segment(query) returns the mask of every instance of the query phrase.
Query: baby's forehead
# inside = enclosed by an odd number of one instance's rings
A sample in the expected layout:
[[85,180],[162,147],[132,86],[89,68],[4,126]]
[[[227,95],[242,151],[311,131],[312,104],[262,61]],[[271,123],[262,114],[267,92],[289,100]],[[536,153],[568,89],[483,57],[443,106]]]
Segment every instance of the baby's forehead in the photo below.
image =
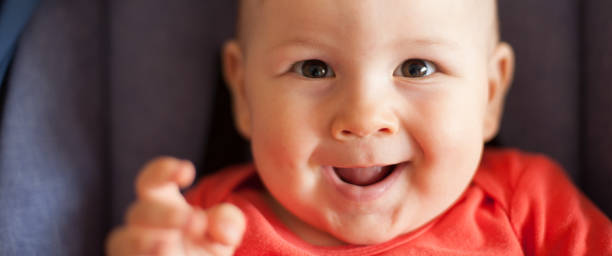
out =
[[[287,24],[284,28],[293,33],[305,33],[309,23],[325,29],[336,26],[341,28],[338,32],[342,34],[342,26],[347,27],[362,25],[377,29],[369,29],[370,32],[378,30],[396,34],[413,34],[417,35],[421,32],[437,32],[445,37],[482,37],[489,41],[498,42],[497,0],[432,0],[428,1],[414,0],[383,0],[386,6],[381,5],[381,0],[263,0],[239,0],[239,7],[237,29],[237,36],[240,40],[249,38],[250,34],[257,34],[258,38],[266,36],[254,30]],[[471,21],[471,27],[465,26],[467,20]],[[441,30],[440,26],[446,26],[446,31]],[[355,30],[363,31],[367,29],[360,28]]]

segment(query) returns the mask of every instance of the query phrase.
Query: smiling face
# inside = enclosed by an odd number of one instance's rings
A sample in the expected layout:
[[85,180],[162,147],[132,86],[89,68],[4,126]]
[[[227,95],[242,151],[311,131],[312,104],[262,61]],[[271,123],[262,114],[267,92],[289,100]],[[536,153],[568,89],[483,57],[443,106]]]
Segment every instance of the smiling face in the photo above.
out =
[[258,173],[277,205],[273,207],[288,227],[307,241],[321,245],[334,244],[334,240],[355,244],[371,244],[383,242],[418,228],[448,209],[460,196],[469,183],[479,163],[484,142],[496,134],[505,91],[512,75],[513,61],[510,46],[496,42],[495,1],[469,0],[385,0],[383,5],[380,0],[270,0],[262,1],[246,0],[242,16],[241,41],[228,43],[224,52],[225,74],[233,95],[236,122],[240,131],[250,140]]

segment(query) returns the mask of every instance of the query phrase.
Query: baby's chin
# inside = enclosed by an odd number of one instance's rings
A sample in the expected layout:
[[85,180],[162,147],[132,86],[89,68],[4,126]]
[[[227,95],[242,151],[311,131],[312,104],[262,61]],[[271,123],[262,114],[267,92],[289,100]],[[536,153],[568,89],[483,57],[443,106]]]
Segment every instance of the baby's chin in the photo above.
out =
[[365,228],[344,228],[334,233],[339,234],[338,239],[348,244],[357,245],[370,245],[381,244],[389,241],[407,232],[399,232],[394,230],[390,230],[385,228],[381,228],[381,225],[372,225],[371,227]]
[[[357,245],[371,245],[384,243],[404,234],[408,233],[413,229],[410,224],[401,220],[394,220],[390,217],[381,217],[381,218],[362,220],[357,220],[343,223],[332,229],[327,231],[338,239],[348,244]],[[384,221],[380,221],[380,219],[384,219]]]

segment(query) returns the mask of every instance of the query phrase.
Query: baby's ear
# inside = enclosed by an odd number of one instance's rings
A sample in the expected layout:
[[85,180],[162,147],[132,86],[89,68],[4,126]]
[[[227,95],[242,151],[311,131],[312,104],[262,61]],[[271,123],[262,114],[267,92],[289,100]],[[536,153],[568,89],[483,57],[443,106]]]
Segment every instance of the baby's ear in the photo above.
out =
[[244,64],[244,56],[239,44],[236,40],[230,40],[224,44],[222,56],[223,66],[223,72],[226,83],[230,90],[232,97],[232,105],[234,117],[234,121],[237,128],[241,135],[248,139],[250,138],[250,112],[245,93]]
[[489,90],[487,107],[484,126],[484,142],[488,141],[494,138],[498,132],[501,120],[506,95],[512,81],[514,72],[514,53],[512,48],[508,43],[500,42],[496,47],[489,61],[488,74]]

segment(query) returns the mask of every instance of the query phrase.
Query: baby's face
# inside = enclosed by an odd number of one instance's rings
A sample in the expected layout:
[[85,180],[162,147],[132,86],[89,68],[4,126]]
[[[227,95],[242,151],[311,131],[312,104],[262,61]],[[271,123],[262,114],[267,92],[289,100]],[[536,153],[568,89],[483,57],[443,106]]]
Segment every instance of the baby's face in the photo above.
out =
[[341,241],[354,244],[379,243],[416,229],[442,213],[456,201],[470,182],[479,162],[483,148],[483,142],[495,134],[504,93],[512,72],[512,51],[507,45],[497,43],[495,35],[495,6],[492,0],[384,0],[268,0],[252,4],[244,21],[248,26],[242,35],[242,44],[231,43],[225,50],[226,75],[234,96],[237,123],[242,133],[249,137],[259,175],[272,196],[291,217],[282,219],[301,236],[300,225],[310,227]]

